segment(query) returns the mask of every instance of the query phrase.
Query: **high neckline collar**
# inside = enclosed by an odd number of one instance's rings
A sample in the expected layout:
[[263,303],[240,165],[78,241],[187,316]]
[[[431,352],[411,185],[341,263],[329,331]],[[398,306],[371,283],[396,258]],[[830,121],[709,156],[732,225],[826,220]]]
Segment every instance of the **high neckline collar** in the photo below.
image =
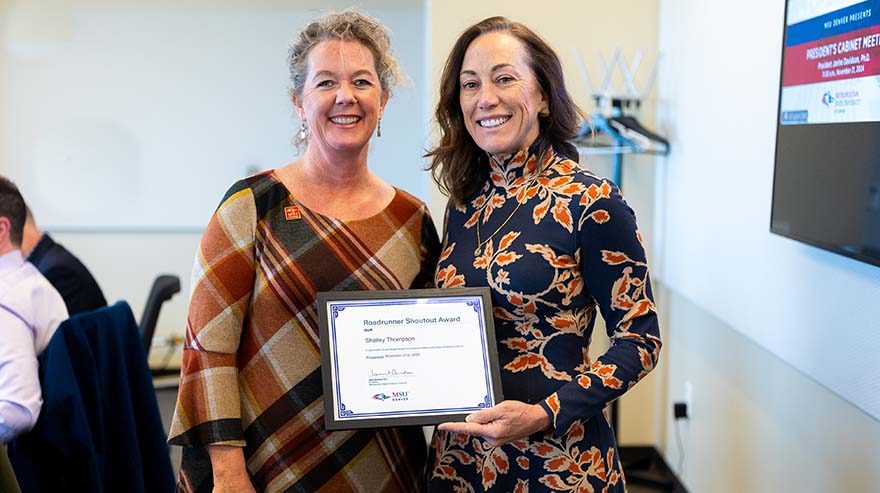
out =
[[516,152],[508,154],[488,154],[490,171],[505,176],[510,176],[511,172],[515,176],[531,177],[543,171],[543,164],[552,153],[552,149],[547,149],[544,156],[538,156],[538,143],[534,142],[528,148],[523,148]]

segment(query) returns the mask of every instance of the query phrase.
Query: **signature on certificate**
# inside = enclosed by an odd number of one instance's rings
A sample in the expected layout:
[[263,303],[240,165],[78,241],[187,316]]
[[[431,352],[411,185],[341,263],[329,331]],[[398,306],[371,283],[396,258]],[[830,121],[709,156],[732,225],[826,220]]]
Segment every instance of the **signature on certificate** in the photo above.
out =
[[377,371],[370,369],[370,377],[380,377],[403,376],[411,375],[415,374],[411,371],[403,369],[400,370],[396,369],[392,369],[384,371]]

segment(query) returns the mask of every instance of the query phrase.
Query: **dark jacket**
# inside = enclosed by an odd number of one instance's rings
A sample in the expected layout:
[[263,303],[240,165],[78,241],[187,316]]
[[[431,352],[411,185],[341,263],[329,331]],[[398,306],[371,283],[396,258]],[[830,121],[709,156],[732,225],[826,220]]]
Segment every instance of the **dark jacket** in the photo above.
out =
[[39,357],[39,370],[44,402],[39,418],[33,430],[19,437],[10,444],[10,458],[23,492],[114,493],[168,493],[174,490],[175,484],[165,432],[139,332],[129,306],[123,301],[113,306],[72,317],[60,325],[49,345]]
[[57,243],[47,234],[44,233],[27,258],[49,281],[61,295],[71,316],[87,311],[106,306],[107,302],[95,279],[79,259],[61,245]]

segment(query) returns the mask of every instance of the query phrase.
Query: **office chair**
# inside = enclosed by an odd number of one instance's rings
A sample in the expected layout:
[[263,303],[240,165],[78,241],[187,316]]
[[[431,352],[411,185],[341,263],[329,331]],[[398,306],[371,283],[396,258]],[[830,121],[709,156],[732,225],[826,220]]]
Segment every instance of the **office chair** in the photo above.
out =
[[180,291],[180,281],[178,276],[174,275],[159,275],[155,279],[150,292],[142,315],[140,319],[139,329],[143,342],[145,355],[148,357],[158,317],[162,304]]

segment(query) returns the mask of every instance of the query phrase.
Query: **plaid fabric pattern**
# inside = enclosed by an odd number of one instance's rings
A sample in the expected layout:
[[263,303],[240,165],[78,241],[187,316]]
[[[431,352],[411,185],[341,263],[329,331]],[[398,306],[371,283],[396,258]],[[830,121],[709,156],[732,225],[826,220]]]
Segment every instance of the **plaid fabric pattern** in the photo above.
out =
[[[317,214],[299,205],[271,171],[239,181],[229,189],[206,229],[195,262],[178,401],[170,432],[170,444],[185,446],[179,485],[179,491],[210,491],[212,475],[205,444],[242,446],[254,485],[259,491],[414,492],[423,469],[426,452],[423,436],[419,427],[337,432],[324,432],[319,342],[315,301],[317,291],[402,289],[432,286],[440,244],[424,203],[400,189],[383,212],[364,220],[340,221]],[[298,207],[299,217],[286,218],[285,208]]]

